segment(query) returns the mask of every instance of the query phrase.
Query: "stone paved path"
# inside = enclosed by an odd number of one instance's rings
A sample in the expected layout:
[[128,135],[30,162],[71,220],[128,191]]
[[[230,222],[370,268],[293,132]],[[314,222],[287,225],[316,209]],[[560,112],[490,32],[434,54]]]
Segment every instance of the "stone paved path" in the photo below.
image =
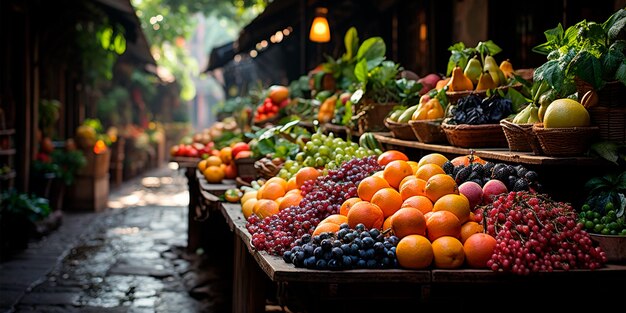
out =
[[222,276],[215,262],[204,256],[186,254],[188,193],[186,179],[181,171],[164,167],[148,172],[142,177],[125,182],[109,196],[109,209],[103,212],[64,212],[61,227],[42,240],[30,244],[27,250],[0,264],[0,312],[226,312],[230,311],[229,302],[230,287],[228,278]]

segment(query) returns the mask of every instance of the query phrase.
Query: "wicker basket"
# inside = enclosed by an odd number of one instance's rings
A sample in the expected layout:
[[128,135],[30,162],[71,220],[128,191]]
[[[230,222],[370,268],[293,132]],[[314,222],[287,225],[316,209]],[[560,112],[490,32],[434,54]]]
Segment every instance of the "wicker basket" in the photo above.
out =
[[[622,82],[618,81],[612,81],[606,83],[602,88],[596,91],[596,93],[598,96],[598,106],[622,106],[626,105],[626,86]],[[592,85],[576,77],[574,80],[576,88],[578,94],[580,98],[588,91],[594,89]]]
[[396,122],[392,121],[387,117],[384,121],[386,127],[389,128],[393,136],[398,139],[415,141],[417,138],[410,125],[407,123]]
[[619,143],[626,143],[626,106],[622,105],[623,106],[595,106],[588,109],[590,116],[591,124],[599,127],[600,137],[602,140],[611,141]]
[[443,122],[441,126],[449,143],[454,146],[465,148],[503,147],[507,147],[508,146],[506,138],[500,124],[493,124],[471,125],[465,124],[453,125]]
[[535,123],[532,129],[538,139],[544,154],[548,156],[572,156],[581,155],[587,151],[595,136],[598,136],[599,131],[599,127],[595,126],[583,127],[555,128],[544,128],[542,123]]
[[515,151],[528,152],[532,151],[535,155],[539,155],[543,154],[540,144],[536,135],[532,131],[533,123],[523,124],[512,123],[510,119],[503,119],[500,123],[506,138],[510,151]]
[[414,134],[418,141],[425,143],[446,143],[447,139],[445,134],[441,126],[443,119],[439,118],[440,119],[418,120],[411,120],[408,122]]
[[399,104],[395,103],[375,103],[371,101],[364,100],[362,104],[359,104],[359,108],[356,110],[364,110],[364,114],[359,117],[357,121],[357,129],[359,134],[362,134],[364,132],[372,132],[389,131],[384,122],[386,118],[393,109],[393,108]]

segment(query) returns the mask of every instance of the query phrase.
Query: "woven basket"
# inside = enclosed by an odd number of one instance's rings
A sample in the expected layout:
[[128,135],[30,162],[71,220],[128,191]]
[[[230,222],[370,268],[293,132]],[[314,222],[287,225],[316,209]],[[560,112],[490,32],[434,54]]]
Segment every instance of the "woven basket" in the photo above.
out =
[[449,143],[454,146],[465,148],[503,147],[507,147],[508,146],[506,138],[500,124],[493,124],[471,125],[466,124],[452,125],[443,122],[441,126]]
[[393,109],[393,108],[399,104],[395,103],[374,103],[371,101],[364,100],[362,104],[359,104],[359,109],[364,107],[365,113],[357,119],[357,129],[359,134],[362,134],[364,132],[372,132],[389,131],[384,122],[386,118]]
[[443,119],[439,118],[440,119],[418,120],[411,120],[408,122],[414,134],[418,141],[425,143],[446,143],[447,139],[445,134],[441,126]]
[[599,127],[595,126],[583,127],[555,128],[544,128],[542,123],[537,123],[532,126],[533,133],[535,133],[539,141],[541,148],[545,155],[550,156],[572,156],[581,155],[588,150],[595,136],[597,137],[599,132]]
[[417,140],[416,136],[413,131],[409,123],[403,123],[391,121],[388,117],[384,121],[387,128],[389,128],[393,136],[398,139],[406,140],[410,140],[414,141]]
[[591,124],[595,125],[599,127],[600,137],[602,140],[611,141],[619,143],[626,143],[626,106],[595,106],[588,109],[590,116]]
[[[606,83],[602,88],[596,91],[598,98],[598,106],[622,106],[622,107],[626,105],[626,86],[622,82],[618,81],[612,81]],[[576,77],[574,80],[577,92],[580,97],[590,90],[594,90],[592,85]]]
[[533,123],[523,124],[512,123],[510,119],[502,119],[500,122],[507,141],[510,151],[532,152],[536,155],[541,155],[542,153],[540,144],[536,135],[532,131]]

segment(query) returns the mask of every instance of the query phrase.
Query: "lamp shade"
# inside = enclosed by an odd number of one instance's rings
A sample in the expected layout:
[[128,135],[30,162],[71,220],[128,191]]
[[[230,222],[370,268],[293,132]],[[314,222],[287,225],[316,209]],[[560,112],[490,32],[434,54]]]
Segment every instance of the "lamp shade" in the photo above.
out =
[[330,30],[328,22],[326,18],[327,8],[316,8],[316,15],[312,23],[309,36],[309,39],[314,42],[330,42]]

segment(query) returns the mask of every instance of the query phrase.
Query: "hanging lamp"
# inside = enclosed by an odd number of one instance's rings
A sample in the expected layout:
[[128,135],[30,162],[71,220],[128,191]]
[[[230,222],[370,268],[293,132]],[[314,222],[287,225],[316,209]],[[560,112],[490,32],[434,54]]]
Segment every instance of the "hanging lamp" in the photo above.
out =
[[330,41],[330,30],[328,22],[326,18],[328,12],[328,8],[320,7],[315,10],[315,17],[312,23],[309,35],[309,39],[314,42],[318,42],[321,43]]

